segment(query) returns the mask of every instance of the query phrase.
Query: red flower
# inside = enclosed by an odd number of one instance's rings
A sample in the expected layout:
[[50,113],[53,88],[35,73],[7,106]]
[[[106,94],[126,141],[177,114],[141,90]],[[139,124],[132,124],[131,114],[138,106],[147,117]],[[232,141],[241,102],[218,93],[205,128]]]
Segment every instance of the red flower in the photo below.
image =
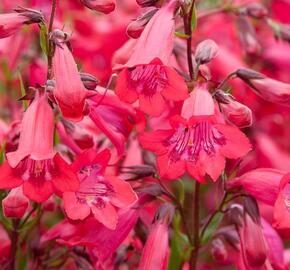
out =
[[185,117],[177,116],[171,117],[170,122],[172,128],[168,130],[159,130],[142,134],[139,137],[141,144],[144,148],[157,153],[157,163],[159,171],[161,177],[169,179],[175,179],[183,175],[187,171],[192,177],[201,182],[204,181],[204,177],[207,173],[214,181],[218,178],[225,166],[225,158],[236,159],[245,155],[251,148],[250,144],[246,136],[236,127],[223,124],[219,124],[214,114],[214,103],[210,94],[205,90],[201,88],[197,88],[192,94],[190,98],[184,102],[182,114]]
[[80,188],[75,192],[64,192],[63,197],[65,210],[69,218],[76,220],[82,220],[89,216],[91,212],[98,221],[110,229],[115,229],[118,221],[117,211],[116,208],[126,208],[133,204],[138,199],[135,193],[131,188],[130,184],[114,176],[104,176],[104,172],[110,157],[110,152],[105,150],[96,155],[94,151],[88,150],[79,156],[73,165],[74,170],[77,172],[80,180]]
[[[91,95],[93,95],[93,92],[86,90],[83,84],[74,59],[68,47],[65,43],[56,43],[55,50],[53,60],[53,70],[55,82],[55,86],[53,92],[56,101],[62,113],[63,117],[69,120],[74,121],[81,121],[84,115],[85,103],[85,99]],[[63,34],[59,34],[60,30],[56,30],[54,35],[58,38],[57,34],[58,35],[65,35]]]
[[0,188],[4,189],[8,189],[23,185],[23,191],[26,196],[32,200],[39,202],[47,200],[54,191],[59,191],[76,190],[78,187],[78,180],[66,162],[57,154],[53,151],[53,142],[54,122],[52,109],[49,105],[45,94],[37,92],[35,98],[25,113],[22,122],[19,142],[17,151],[6,153],[7,160],[0,168]]
[[174,209],[172,205],[168,204],[164,204],[159,208],[152,226],[150,231],[145,245],[143,250],[141,260],[140,258],[139,270],[148,270],[155,269],[166,270],[167,268],[169,249],[168,241],[169,235],[169,230],[168,228],[172,220],[174,213]]
[[42,22],[43,18],[42,14],[38,11],[32,9],[28,9],[20,7],[16,8],[18,9],[15,9],[16,12],[14,13],[0,14],[0,38],[4,38],[8,37],[12,35],[17,31],[25,24],[37,23]]
[[183,79],[173,68],[169,67],[170,58],[172,54],[175,26],[173,15],[176,7],[176,1],[172,0],[158,11],[154,15],[145,28],[137,42],[133,52],[130,58],[126,64],[122,66],[116,66],[115,69],[122,69],[117,82],[116,89],[116,93],[124,102],[133,103],[139,98],[139,106],[142,111],[154,116],[159,116],[165,109],[166,100],[178,101],[183,100],[188,96],[186,84]]

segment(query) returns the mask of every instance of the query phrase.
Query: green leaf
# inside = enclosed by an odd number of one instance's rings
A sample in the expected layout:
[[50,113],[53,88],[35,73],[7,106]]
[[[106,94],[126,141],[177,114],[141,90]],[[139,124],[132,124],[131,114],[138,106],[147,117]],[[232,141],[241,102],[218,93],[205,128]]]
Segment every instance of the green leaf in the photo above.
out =
[[[26,95],[26,91],[24,85],[21,73],[20,72],[19,70],[18,73],[18,77],[20,85],[21,95],[22,97]],[[23,100],[23,106],[25,110],[28,108],[28,104],[29,105],[27,100]]]
[[188,39],[190,36],[184,33],[180,32],[175,32],[175,35],[180,38],[184,39]]
[[204,234],[202,239],[202,243],[203,245],[207,243],[212,237],[214,232],[217,228],[222,219],[223,215],[223,214],[219,212],[215,216],[208,226]]
[[44,23],[40,23],[39,25],[40,29],[40,45],[42,50],[45,55],[48,55],[48,49],[47,32],[47,28],[45,24]]
[[191,26],[192,31],[194,31],[196,29],[197,23],[197,15],[196,6],[194,5],[192,13]]

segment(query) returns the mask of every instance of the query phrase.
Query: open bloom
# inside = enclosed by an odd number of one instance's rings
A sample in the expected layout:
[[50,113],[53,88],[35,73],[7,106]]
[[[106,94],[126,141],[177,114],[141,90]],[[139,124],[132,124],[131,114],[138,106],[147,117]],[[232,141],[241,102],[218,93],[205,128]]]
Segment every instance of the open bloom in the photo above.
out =
[[30,199],[39,202],[45,201],[55,191],[74,190],[78,188],[78,182],[77,178],[68,165],[53,149],[53,144],[54,122],[52,109],[48,103],[45,93],[36,92],[35,98],[25,113],[21,124],[21,128],[19,142],[17,150],[6,154],[7,161],[0,167],[0,188],[4,189],[8,189],[23,185],[23,193]]
[[40,23],[43,19],[43,18],[42,14],[38,11],[30,9],[22,8],[18,7],[20,8],[15,9],[16,12],[14,13],[0,14],[0,38],[5,38],[10,36],[20,29],[23,24]]
[[110,157],[110,153],[107,149],[97,155],[93,150],[88,150],[81,154],[72,165],[74,170],[77,172],[80,182],[80,188],[75,192],[65,192],[63,195],[64,207],[68,217],[74,220],[82,220],[89,216],[91,212],[97,220],[110,229],[115,229],[118,221],[118,217],[116,208],[126,208],[133,204],[138,199],[135,193],[131,188],[130,184],[114,176],[104,176],[104,172]]
[[183,78],[172,68],[168,66],[172,54],[174,34],[175,25],[173,16],[176,6],[176,1],[172,0],[157,11],[146,26],[137,42],[133,52],[126,64],[122,66],[116,66],[115,69],[122,69],[119,75],[116,87],[116,93],[124,102],[133,103],[139,99],[139,106],[141,110],[153,116],[159,116],[164,111],[166,100],[178,101],[183,100],[188,96],[186,85]]
[[214,181],[218,178],[225,166],[225,158],[237,159],[245,155],[251,148],[250,144],[246,136],[236,127],[218,123],[218,121],[214,114],[214,103],[212,98],[208,91],[198,86],[189,99],[184,102],[182,116],[175,116],[171,117],[170,122],[172,128],[168,130],[159,130],[142,134],[139,137],[141,145],[145,148],[156,153],[158,169],[161,177],[169,179],[175,179],[183,175],[187,171],[192,177],[201,182],[207,173]]
[[85,101],[87,97],[92,95],[94,93],[92,91],[86,90],[83,84],[75,62],[73,57],[68,47],[65,43],[56,43],[55,50],[53,58],[53,70],[55,81],[55,86],[53,91],[54,97],[62,113],[63,117],[69,120],[74,121],[79,121],[83,119],[85,106]]

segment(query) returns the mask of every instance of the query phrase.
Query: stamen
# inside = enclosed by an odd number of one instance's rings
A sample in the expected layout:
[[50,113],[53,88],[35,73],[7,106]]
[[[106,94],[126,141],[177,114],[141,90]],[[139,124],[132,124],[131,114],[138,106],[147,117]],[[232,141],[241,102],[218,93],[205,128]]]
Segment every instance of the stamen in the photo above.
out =
[[226,144],[226,140],[224,136],[214,127],[210,123],[206,122],[199,122],[191,127],[187,127],[181,126],[178,128],[173,136],[164,142],[164,145],[171,147],[170,154],[170,159],[174,162],[181,159],[187,160],[192,162],[196,162],[198,160],[200,152],[203,150],[205,151],[207,155],[211,156],[215,154],[217,146]]
[[283,191],[284,202],[286,207],[289,212],[290,210],[290,182],[288,182],[285,187]]
[[148,65],[138,66],[130,72],[130,83],[132,87],[136,89],[136,90],[139,94],[143,94],[149,96],[151,96],[158,92],[162,91],[165,88],[168,81],[167,75],[163,66],[159,65],[152,65]]

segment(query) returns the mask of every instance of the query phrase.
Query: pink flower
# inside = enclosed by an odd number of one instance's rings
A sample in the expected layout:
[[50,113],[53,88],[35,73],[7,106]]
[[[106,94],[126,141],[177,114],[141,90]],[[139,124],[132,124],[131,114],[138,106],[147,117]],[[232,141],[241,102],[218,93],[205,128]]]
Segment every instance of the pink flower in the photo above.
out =
[[7,161],[0,167],[0,188],[4,189],[8,189],[23,185],[23,191],[26,196],[32,200],[39,202],[47,200],[52,193],[57,191],[74,190],[78,188],[78,180],[71,170],[69,165],[57,154],[53,151],[53,144],[54,122],[52,109],[48,103],[45,93],[36,92],[35,98],[25,113],[21,125],[21,129],[19,142],[17,150],[6,154]]
[[22,187],[18,187],[11,190],[5,199],[2,200],[2,203],[3,213],[5,217],[14,218],[22,218],[26,211],[29,205],[29,199],[23,194]]
[[19,7],[19,8],[15,9],[16,13],[14,13],[0,14],[0,38],[4,38],[8,37],[12,35],[21,28],[22,25],[26,24],[37,23],[42,22],[43,18],[42,14],[38,11]]
[[121,66],[116,66],[115,69],[123,69],[119,75],[116,87],[116,93],[124,102],[133,103],[139,99],[139,106],[142,111],[154,116],[159,116],[164,111],[166,103],[165,100],[177,101],[184,100],[188,95],[186,85],[183,78],[173,69],[169,65],[170,58],[172,54],[175,25],[173,16],[176,8],[176,0],[171,0],[168,4],[164,5],[160,10],[156,12],[150,21],[146,26],[137,42],[132,54],[126,64]]
[[101,263],[105,263],[125,239],[134,227],[139,217],[138,210],[134,209],[123,209],[118,212],[118,223],[115,230],[112,230],[100,223],[96,219],[91,217],[79,223],[71,223],[67,220],[63,221],[44,233],[41,238],[41,243],[57,238],[57,242],[71,247],[76,246],[86,246],[92,248],[91,252],[97,256]]
[[139,265],[139,270],[148,270],[155,269],[166,270],[167,268],[169,249],[168,241],[169,237],[169,231],[168,227],[171,222],[173,215],[172,211],[174,211],[173,206],[168,204],[164,204],[159,210],[154,220],[151,228],[145,245],[142,254]]
[[102,94],[98,94],[89,100],[89,105],[90,111],[89,116],[97,127],[108,137],[116,148],[120,157],[125,153],[125,148],[126,142],[133,128],[139,123],[145,121],[144,117],[140,111],[138,112],[129,104],[123,102],[109,89],[106,94],[104,91],[105,89],[98,87],[98,91]]
[[205,89],[198,87],[184,103],[182,112],[182,116],[174,116],[170,119],[171,129],[167,130],[159,130],[142,134],[139,137],[141,144],[144,148],[157,153],[157,165],[161,177],[168,179],[175,179],[183,175],[187,171],[192,177],[201,182],[207,173],[214,181],[218,178],[225,166],[225,158],[237,159],[245,155],[252,148],[246,136],[240,130],[235,127],[223,124],[219,124],[214,114],[214,103],[212,97]]
[[285,83],[269,78],[262,74],[252,70],[248,69],[239,69],[237,72],[238,77],[245,81],[254,91],[256,93],[261,97],[267,101],[286,106],[290,106],[290,84]]
[[68,217],[74,220],[82,220],[89,216],[91,212],[97,220],[110,229],[114,230],[118,222],[117,212],[116,208],[126,208],[136,202],[137,197],[130,184],[114,176],[104,176],[104,172],[110,158],[110,153],[107,149],[97,155],[93,150],[88,150],[81,154],[72,165],[74,170],[77,172],[80,182],[80,188],[75,192],[65,192],[63,195],[64,207]]
[[55,82],[55,86],[53,92],[56,101],[64,118],[73,121],[81,121],[84,115],[85,106],[85,102],[86,98],[95,94],[91,91],[86,90],[81,80],[80,75],[78,71],[77,66],[71,53],[68,47],[65,43],[58,44],[55,45],[55,50],[53,60],[53,70]]
[[267,204],[274,205],[278,195],[279,191],[279,185],[282,178],[285,174],[285,172],[276,169],[266,168],[260,168],[248,172],[229,181],[227,183],[228,188],[236,188],[241,187],[245,190],[252,196],[261,201]]
[[88,8],[106,14],[110,13],[115,10],[115,6],[116,4],[115,0],[81,0],[82,3]]

